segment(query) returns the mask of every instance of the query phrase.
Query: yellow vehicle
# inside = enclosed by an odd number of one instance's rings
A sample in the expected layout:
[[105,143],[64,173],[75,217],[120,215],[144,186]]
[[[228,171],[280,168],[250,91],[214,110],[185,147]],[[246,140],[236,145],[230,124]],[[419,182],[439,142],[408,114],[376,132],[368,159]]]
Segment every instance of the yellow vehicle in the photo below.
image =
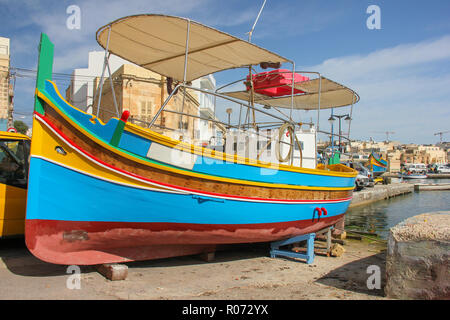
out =
[[28,136],[18,133],[0,131],[0,238],[12,236],[24,235],[24,225],[26,208],[27,186],[27,182],[29,163],[30,142],[31,140]]

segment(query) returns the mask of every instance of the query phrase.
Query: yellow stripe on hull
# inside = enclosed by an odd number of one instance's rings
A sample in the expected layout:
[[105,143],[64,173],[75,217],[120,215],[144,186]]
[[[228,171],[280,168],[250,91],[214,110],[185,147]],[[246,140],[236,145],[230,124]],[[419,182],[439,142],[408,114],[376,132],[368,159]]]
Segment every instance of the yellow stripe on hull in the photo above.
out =
[[[108,169],[88,160],[77,151],[67,144],[48,128],[44,125],[35,119],[33,121],[33,139],[31,149],[31,156],[40,157],[65,166],[69,168],[114,182],[130,185],[138,187],[149,188],[149,184],[144,182],[139,182],[139,181]],[[65,155],[56,152],[55,148],[59,146],[63,147],[67,154]],[[161,189],[161,188],[154,186],[151,188]]]

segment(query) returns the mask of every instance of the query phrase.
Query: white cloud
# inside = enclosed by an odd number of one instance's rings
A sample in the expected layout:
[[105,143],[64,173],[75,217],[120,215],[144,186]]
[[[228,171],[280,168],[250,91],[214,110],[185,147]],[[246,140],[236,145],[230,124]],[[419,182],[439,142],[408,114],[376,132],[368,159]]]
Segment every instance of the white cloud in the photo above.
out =
[[[348,86],[356,91],[361,97],[360,102],[354,106],[351,134],[353,138],[367,138],[371,136],[380,140],[386,138],[381,134],[376,134],[375,131],[395,131],[396,133],[392,138],[407,142],[431,143],[436,141],[432,133],[448,127],[449,116],[450,86],[450,74],[443,72],[450,63],[450,36],[444,36],[440,38],[378,50],[365,55],[354,55],[329,59],[316,66],[305,67],[309,70],[317,70],[323,75]],[[324,123],[328,116],[321,116],[322,128],[329,128],[328,124]],[[336,113],[347,112],[349,108],[341,110],[336,109]]]
[[390,48],[376,51],[366,55],[356,55],[338,58],[328,59],[321,64],[312,68],[319,69],[324,73],[334,75],[339,75],[345,78],[355,79],[355,77],[367,78],[368,75],[373,76],[381,76],[386,72],[390,72],[393,68],[396,69],[415,66],[420,64],[437,61],[450,58],[450,36],[445,36],[438,39],[412,44],[405,44]]

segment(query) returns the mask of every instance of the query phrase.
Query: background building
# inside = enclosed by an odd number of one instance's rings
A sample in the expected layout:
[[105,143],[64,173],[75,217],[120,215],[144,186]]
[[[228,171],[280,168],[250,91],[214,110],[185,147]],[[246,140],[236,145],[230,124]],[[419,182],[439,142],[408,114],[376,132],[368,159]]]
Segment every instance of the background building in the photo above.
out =
[[[94,89],[94,84],[96,79],[102,76],[103,64],[105,55],[104,51],[93,51],[88,54],[88,68],[82,68],[74,69],[72,73],[71,83],[66,92],[66,98],[71,104],[84,111],[93,105]],[[112,74],[122,65],[129,62],[121,58],[111,54],[109,58],[109,63]],[[105,76],[108,74],[106,69],[105,71]]]
[[[196,134],[196,138],[204,145],[208,144],[215,145],[220,144],[222,135],[226,130],[224,126],[210,121],[201,119],[199,122],[198,132]],[[215,109],[214,96],[197,91],[193,91],[199,102],[199,116],[204,119],[217,120],[215,113]],[[213,75],[208,75],[201,78],[194,80],[192,84],[194,87],[210,91],[215,91],[216,87],[216,82]]]
[[394,173],[399,172],[401,168],[401,164],[410,163],[437,164],[443,164],[448,163],[448,152],[444,144],[438,145],[401,144],[398,142],[393,141],[387,142],[376,142],[372,140],[370,141],[352,141],[351,143],[350,152],[355,155],[358,155],[360,159],[367,159],[371,152],[374,151],[388,161],[388,171]]
[[13,122],[12,116],[13,90],[10,84],[10,40],[7,38],[0,37],[0,131],[6,131],[8,127],[12,127]]
[[[109,61],[112,74],[113,86],[119,114],[126,110],[130,112],[129,121],[146,128],[168,96],[167,91],[167,81],[165,77],[112,55]],[[223,126],[216,126],[213,122],[201,119],[215,119],[214,100],[212,96],[193,90],[187,89],[185,99],[181,90],[173,97],[154,125],[153,130],[173,138],[192,142],[198,145],[204,145],[211,142],[211,138],[217,136],[217,130],[222,131]],[[97,114],[97,108],[100,83],[104,58],[104,52],[90,52],[88,68],[74,70],[71,83],[66,92],[66,99],[75,106],[89,113]],[[98,113],[99,118],[106,123],[111,117],[117,117],[109,76],[106,71],[102,92],[100,109]],[[193,81],[193,86],[206,90],[215,91],[215,78],[210,75]],[[193,116],[180,115],[181,111]]]

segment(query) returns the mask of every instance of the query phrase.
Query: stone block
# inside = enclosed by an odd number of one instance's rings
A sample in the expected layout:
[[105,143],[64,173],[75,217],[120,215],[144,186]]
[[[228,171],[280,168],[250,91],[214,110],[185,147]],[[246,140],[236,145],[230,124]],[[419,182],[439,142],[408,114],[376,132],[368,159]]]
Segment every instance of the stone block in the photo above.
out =
[[120,280],[125,280],[128,274],[128,268],[126,265],[120,264],[103,264],[97,266],[97,271],[109,280],[113,281]]
[[215,260],[215,252],[210,252],[206,253],[201,253],[199,256],[200,259],[206,262],[211,262]]
[[407,219],[390,230],[386,263],[386,281],[385,292],[388,297],[400,299],[450,299],[450,266],[449,262],[450,254],[450,211],[445,212],[435,212],[418,215]]
[[331,247],[331,256],[338,257],[342,256],[345,251],[345,250],[343,246],[339,244],[333,244]]

